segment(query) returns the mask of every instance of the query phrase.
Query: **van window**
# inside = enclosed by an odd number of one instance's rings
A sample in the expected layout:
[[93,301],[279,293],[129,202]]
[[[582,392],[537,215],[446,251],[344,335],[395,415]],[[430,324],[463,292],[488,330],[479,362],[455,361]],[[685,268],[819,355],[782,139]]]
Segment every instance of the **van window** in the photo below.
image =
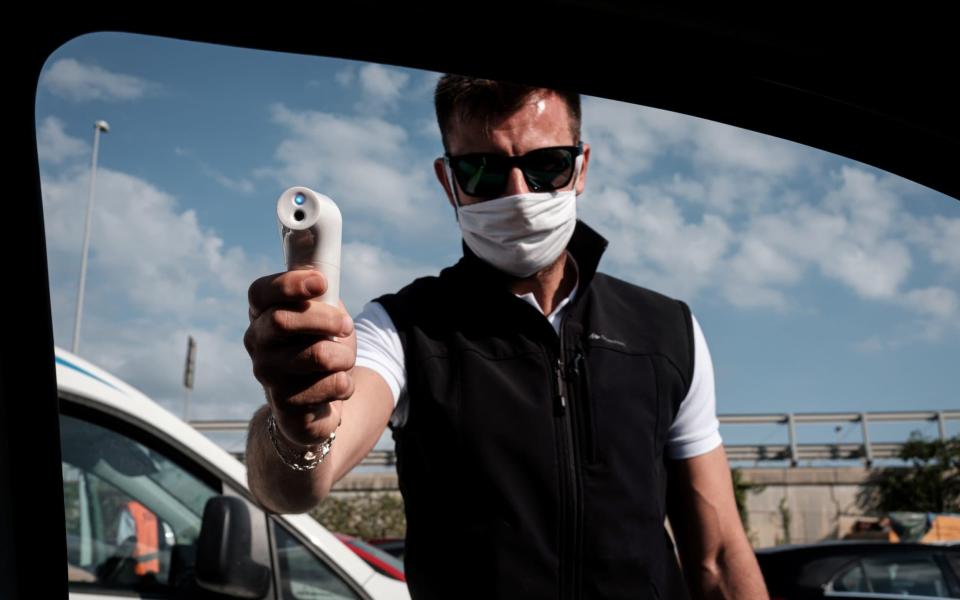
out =
[[319,598],[330,599],[359,599],[360,597],[354,592],[317,556],[282,526],[273,521],[273,529],[276,541],[277,559],[281,585],[280,598],[284,600],[311,600]]
[[64,512],[67,530],[68,574],[71,589],[84,592],[91,588],[160,593],[174,589],[182,575],[193,569],[193,545],[198,537],[206,501],[220,492],[159,452],[109,428],[70,415],[61,415],[62,466],[64,487]]

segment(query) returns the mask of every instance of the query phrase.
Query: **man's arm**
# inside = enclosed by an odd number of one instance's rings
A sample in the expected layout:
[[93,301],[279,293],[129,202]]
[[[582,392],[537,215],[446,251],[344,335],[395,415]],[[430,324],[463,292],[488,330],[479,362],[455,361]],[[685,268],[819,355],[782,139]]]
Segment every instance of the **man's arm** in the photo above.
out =
[[736,506],[730,470],[723,446],[709,452],[687,459],[669,460],[668,514],[691,595],[696,598],[723,598],[762,599],[768,597],[763,578],[753,550],[744,532]]
[[[393,393],[383,377],[369,369],[356,367],[357,337],[353,322],[342,304],[335,306],[313,300],[326,291],[326,280],[319,271],[295,270],[260,278],[249,287],[249,325],[243,342],[251,357],[254,375],[264,388],[268,404],[257,411],[251,420],[247,443],[248,482],[253,495],[265,509],[279,513],[302,513],[310,510],[329,493],[333,483],[363,459],[381,435],[393,409]],[[271,412],[276,420],[278,437],[288,446],[305,450],[328,439],[336,431],[336,437],[324,461],[311,470],[297,471],[284,464],[277,453],[266,426]]]
[[736,506],[730,470],[718,431],[719,425],[715,412],[716,405],[714,376],[711,356],[702,331],[692,314],[695,361],[690,388],[671,427],[668,457],[668,514],[689,588],[694,598],[768,598],[764,582],[751,546],[745,535]]
[[332,486],[362,460],[375,445],[385,428],[394,407],[392,393],[383,378],[371,369],[357,367],[353,369],[354,394],[342,404],[340,414],[341,422],[336,438],[326,459],[311,471],[295,471],[282,463],[267,432],[267,419],[271,410],[268,404],[258,409],[251,420],[246,451],[249,485],[252,493],[261,505],[274,513],[307,513],[328,495]]

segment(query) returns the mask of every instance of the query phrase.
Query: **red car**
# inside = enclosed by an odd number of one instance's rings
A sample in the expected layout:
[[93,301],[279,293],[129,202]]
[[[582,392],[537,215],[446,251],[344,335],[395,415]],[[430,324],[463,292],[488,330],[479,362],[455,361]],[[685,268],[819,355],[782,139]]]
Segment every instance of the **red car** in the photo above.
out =
[[395,557],[380,549],[358,538],[340,533],[335,533],[336,537],[346,545],[355,553],[380,573],[398,580],[405,582],[404,566],[402,562]]

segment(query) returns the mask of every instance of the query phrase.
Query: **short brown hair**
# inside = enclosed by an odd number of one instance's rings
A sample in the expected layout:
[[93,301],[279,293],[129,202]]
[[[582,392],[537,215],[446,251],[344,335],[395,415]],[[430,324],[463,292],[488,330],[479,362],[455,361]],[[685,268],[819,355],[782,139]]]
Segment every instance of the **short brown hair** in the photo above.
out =
[[[528,98],[536,92],[548,89],[486,79],[473,78],[459,75],[447,74],[438,79],[434,97],[436,113],[444,150],[449,151],[447,136],[447,131],[453,119],[467,120],[480,117],[483,121],[484,130],[489,130],[491,123],[506,117],[520,109]],[[572,92],[567,92],[549,89],[561,97],[567,106],[570,117],[571,133],[575,144],[580,141],[581,113],[580,94]]]

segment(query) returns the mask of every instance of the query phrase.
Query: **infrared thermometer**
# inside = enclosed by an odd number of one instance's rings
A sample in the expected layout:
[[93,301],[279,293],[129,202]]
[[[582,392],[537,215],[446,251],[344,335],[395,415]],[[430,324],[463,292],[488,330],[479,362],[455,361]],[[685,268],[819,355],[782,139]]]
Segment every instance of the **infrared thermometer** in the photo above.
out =
[[342,217],[339,209],[331,198],[303,186],[294,186],[283,192],[277,202],[277,214],[285,262],[288,270],[299,269],[315,269],[323,273],[327,282],[327,291],[318,299],[332,306],[339,306],[341,246],[342,238]]

